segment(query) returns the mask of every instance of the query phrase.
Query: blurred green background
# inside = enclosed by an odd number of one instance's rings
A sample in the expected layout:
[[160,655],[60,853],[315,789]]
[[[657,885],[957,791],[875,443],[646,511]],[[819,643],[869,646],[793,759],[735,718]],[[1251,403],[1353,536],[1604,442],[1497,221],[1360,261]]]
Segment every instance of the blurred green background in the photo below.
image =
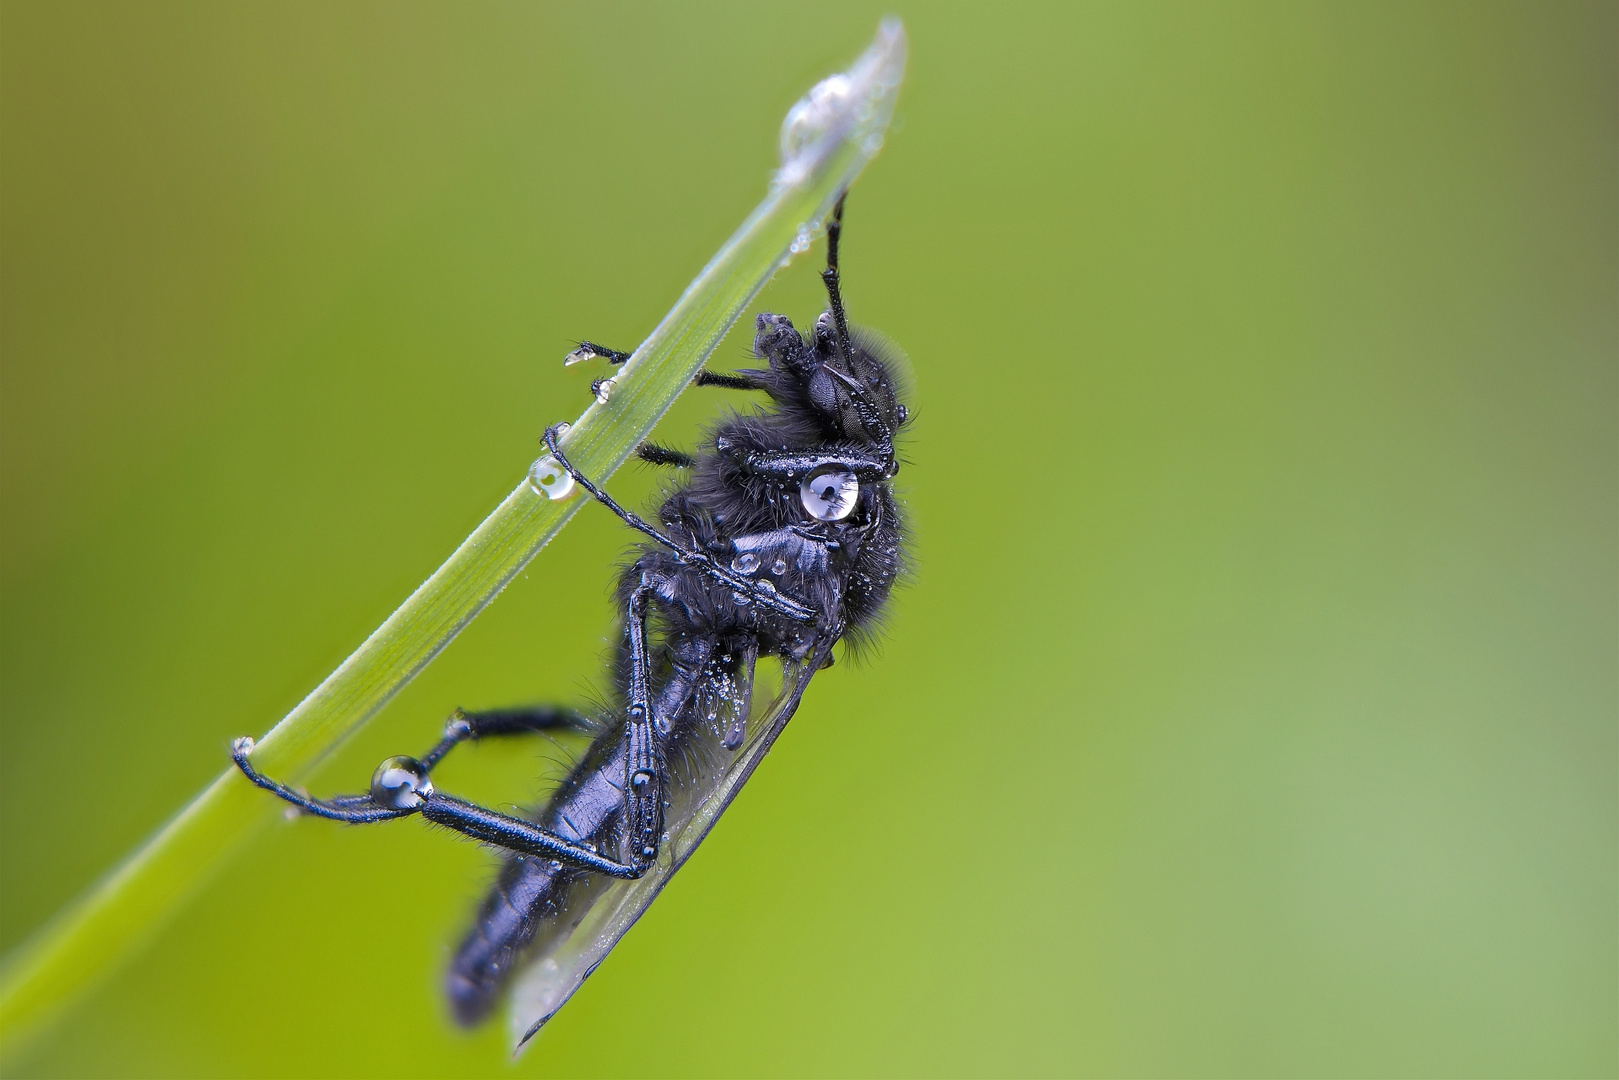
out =
[[[845,269],[851,313],[907,348],[916,380],[905,487],[917,564],[878,656],[819,677],[795,723],[702,851],[523,1060],[509,1068],[498,1025],[464,1036],[444,1020],[439,974],[489,874],[490,855],[412,824],[364,831],[276,819],[158,939],[19,1060],[17,1075],[1613,1075],[1619,1068],[1618,670],[1619,6],[1454,4],[902,6],[914,52],[893,135],[850,199]],[[545,425],[581,411],[590,374],[558,363],[574,339],[634,347],[764,191],[787,105],[870,40],[881,5],[23,4],[0,8],[0,718],[0,947],[16,944],[223,770],[230,736],[263,732],[355,646],[521,477]],[[313,779],[315,790],[357,789],[383,755],[425,749],[450,709],[582,697],[611,634],[610,569],[629,537],[589,508],[445,655]],[[465,751],[441,772],[451,789],[508,806],[531,799],[562,751],[520,742]],[[821,309],[816,247],[759,299],[805,324]],[[720,394],[684,397],[659,436],[688,445]],[[632,466],[612,486],[639,501],[658,481]],[[716,366],[746,365],[746,333],[722,344]]]

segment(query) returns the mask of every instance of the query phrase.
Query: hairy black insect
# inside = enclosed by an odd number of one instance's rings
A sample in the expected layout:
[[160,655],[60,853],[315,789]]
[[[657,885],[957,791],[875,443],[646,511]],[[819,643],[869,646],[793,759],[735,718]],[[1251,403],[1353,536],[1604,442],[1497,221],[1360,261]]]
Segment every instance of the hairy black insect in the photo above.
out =
[[[498,878],[451,963],[446,987],[456,1018],[469,1025],[486,1017],[521,966],[514,1011],[520,1037],[528,1038],[567,1000],[696,847],[789,720],[814,672],[831,664],[834,643],[872,628],[901,570],[904,556],[901,515],[890,484],[898,469],[894,438],[907,419],[890,365],[875,342],[850,335],[841,298],[838,259],[843,203],[840,199],[827,226],[826,310],[806,337],[781,315],[760,314],[753,348],[767,367],[723,375],[704,371],[697,383],[765,393],[770,406],[723,419],[693,455],[648,444],[638,450],[642,460],[689,472],[660,504],[656,527],[626,510],[569,463],[552,428],[546,446],[578,484],[647,539],[621,573],[616,593],[624,621],[604,715],[547,707],[453,714],[441,741],[420,759],[393,757],[378,767],[367,794],[314,800],[259,774],[250,763],[251,739],[238,740],[232,759],[251,780],[311,814],[357,825],[417,815],[506,852]],[[544,806],[525,819],[498,813],[437,791],[428,774],[456,744],[481,737],[572,728],[594,734],[593,742]],[[781,686],[767,705],[755,703],[755,667],[761,656],[781,661]],[[566,358],[624,362],[629,355],[586,342]]]

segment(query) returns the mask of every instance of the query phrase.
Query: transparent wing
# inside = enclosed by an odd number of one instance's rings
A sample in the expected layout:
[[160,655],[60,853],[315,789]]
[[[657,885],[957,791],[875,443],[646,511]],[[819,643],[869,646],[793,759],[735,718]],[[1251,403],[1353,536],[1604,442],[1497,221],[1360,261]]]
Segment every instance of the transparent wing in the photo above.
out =
[[[745,657],[734,679],[706,684],[696,703],[704,720],[676,758],[669,761],[671,805],[665,813],[666,838],[655,866],[639,880],[625,881],[590,875],[572,892],[566,909],[534,943],[513,986],[509,1004],[509,1024],[516,1051],[520,1051],[590,975],[696,849],[790,720],[812,675],[830,653],[834,639],[826,638],[801,662],[782,662],[779,686],[754,688],[754,656]],[[758,672],[772,684],[774,671]],[[755,697],[766,703],[755,708]]]

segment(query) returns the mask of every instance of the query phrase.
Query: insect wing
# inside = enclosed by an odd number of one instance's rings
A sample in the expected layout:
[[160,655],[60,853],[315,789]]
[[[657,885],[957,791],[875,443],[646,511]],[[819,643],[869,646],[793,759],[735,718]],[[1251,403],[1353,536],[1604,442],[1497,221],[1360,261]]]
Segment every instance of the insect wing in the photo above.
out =
[[[665,816],[666,838],[656,864],[638,880],[618,880],[592,875],[557,923],[556,931],[535,944],[511,992],[509,1022],[516,1049],[520,1051],[590,975],[696,849],[757,766],[791,718],[812,675],[830,653],[832,640],[825,640],[803,662],[783,662],[780,687],[764,708],[752,709],[754,664],[749,656],[729,686],[710,687],[708,699],[698,702],[710,722],[701,724],[677,760],[668,761],[670,805]],[[739,747],[730,749],[739,729],[744,729]]]

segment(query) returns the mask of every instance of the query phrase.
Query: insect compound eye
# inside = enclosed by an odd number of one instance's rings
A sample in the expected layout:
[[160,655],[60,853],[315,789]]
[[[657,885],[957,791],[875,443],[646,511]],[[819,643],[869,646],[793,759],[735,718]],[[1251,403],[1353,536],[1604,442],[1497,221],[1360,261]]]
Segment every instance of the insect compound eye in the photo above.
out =
[[839,467],[829,467],[815,472],[802,482],[800,490],[801,501],[805,509],[813,518],[823,521],[841,521],[853,512],[859,492],[858,480],[853,473]]
[[415,809],[435,792],[426,770],[418,760],[407,756],[398,756],[384,760],[373,774],[370,790],[371,799],[381,805],[393,809]]

